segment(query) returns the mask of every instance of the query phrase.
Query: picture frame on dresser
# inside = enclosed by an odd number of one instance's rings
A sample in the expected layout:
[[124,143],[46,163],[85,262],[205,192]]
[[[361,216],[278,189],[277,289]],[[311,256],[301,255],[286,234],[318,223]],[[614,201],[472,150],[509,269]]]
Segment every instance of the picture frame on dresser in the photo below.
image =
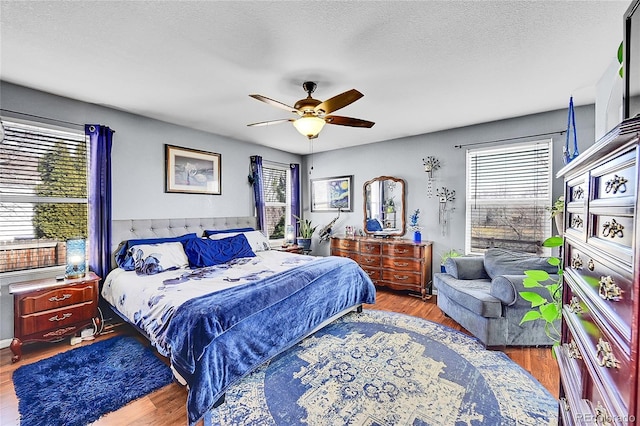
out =
[[311,209],[312,212],[335,212],[339,210],[343,212],[353,212],[353,175],[347,175],[345,176],[337,176],[333,177],[310,179]]
[[170,193],[182,193],[216,195],[221,195],[221,154],[165,144],[165,192]]

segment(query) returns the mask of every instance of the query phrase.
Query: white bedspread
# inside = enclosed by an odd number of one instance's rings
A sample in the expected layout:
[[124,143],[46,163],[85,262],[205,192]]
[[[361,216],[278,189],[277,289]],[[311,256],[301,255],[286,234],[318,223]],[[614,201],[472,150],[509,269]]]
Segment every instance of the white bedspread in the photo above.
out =
[[135,271],[127,271],[118,268],[110,272],[105,281],[102,291],[102,296],[132,323],[144,332],[157,350],[165,356],[169,355],[168,348],[164,347],[164,336],[168,323],[178,307],[188,300],[228,288],[241,285],[264,278],[305,263],[311,262],[319,258],[311,256],[298,255],[274,250],[256,252],[256,257],[237,259],[226,264],[197,269],[183,269],[167,271],[154,275],[137,275]]

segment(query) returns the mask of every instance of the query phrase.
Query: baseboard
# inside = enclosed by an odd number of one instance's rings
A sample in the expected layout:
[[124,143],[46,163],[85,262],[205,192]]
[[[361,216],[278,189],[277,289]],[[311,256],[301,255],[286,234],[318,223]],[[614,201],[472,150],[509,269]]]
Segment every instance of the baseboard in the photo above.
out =
[[1,340],[0,341],[0,349],[8,348],[9,347],[12,340],[13,339],[3,339]]

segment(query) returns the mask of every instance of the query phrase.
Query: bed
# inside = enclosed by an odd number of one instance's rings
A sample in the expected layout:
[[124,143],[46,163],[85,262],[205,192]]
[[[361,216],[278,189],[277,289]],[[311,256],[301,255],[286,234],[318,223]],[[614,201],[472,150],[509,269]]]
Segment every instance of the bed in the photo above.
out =
[[[188,387],[187,409],[189,425],[208,418],[209,411],[224,401],[224,393],[228,387],[260,365],[347,312],[361,309],[362,303],[375,303],[375,287],[365,272],[352,260],[339,257],[315,257],[268,249],[265,238],[255,229],[255,217],[143,220],[114,221],[112,227],[113,251],[117,262],[104,281],[101,294],[117,314],[137,328],[161,354],[169,358],[175,377]],[[190,266],[185,268],[185,256]]]

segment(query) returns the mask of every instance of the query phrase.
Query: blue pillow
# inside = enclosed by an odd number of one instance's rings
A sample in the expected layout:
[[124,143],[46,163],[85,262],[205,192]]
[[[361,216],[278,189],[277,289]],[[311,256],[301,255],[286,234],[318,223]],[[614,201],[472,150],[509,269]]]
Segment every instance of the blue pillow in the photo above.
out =
[[381,224],[379,220],[374,218],[375,219],[367,219],[366,223],[366,227],[368,231],[382,231],[383,229]]
[[247,228],[228,229],[218,230],[205,230],[204,233],[204,237],[208,237],[208,236],[216,234],[231,233],[237,233],[244,232],[253,231],[256,229],[249,227],[245,227]]
[[156,238],[146,239],[136,239],[124,241],[120,246],[115,254],[115,259],[117,266],[125,270],[130,271],[135,270],[135,261],[130,252],[131,247],[138,245],[145,245],[162,243],[167,242],[182,242],[189,239],[198,239],[197,235],[194,232],[177,237]]
[[242,233],[238,235],[218,240],[202,239],[190,239],[183,242],[184,249],[191,267],[197,268],[222,264],[237,258],[252,257],[256,256],[251,247],[246,237]]

